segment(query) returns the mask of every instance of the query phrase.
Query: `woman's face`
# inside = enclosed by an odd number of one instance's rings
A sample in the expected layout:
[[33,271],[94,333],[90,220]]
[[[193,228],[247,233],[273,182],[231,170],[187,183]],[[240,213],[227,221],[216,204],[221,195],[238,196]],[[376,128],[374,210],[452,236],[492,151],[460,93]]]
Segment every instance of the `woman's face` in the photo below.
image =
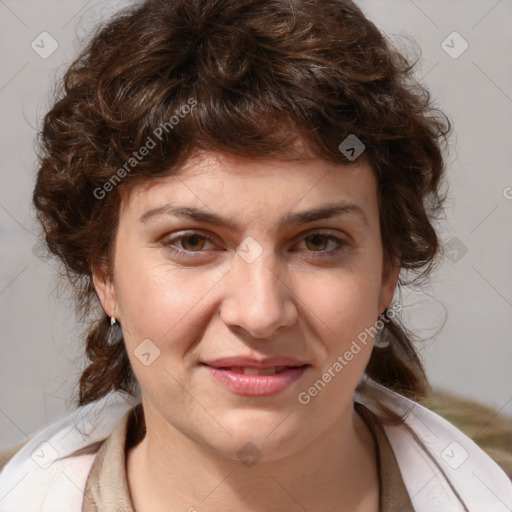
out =
[[[370,167],[360,160],[349,165],[337,165],[314,158],[307,160],[257,160],[212,153],[191,158],[178,174],[137,186],[123,196],[115,248],[113,281],[104,280],[96,273],[94,281],[105,311],[120,320],[130,361],[141,388],[148,430],[178,434],[233,460],[244,456],[244,450],[255,450],[263,460],[277,459],[296,452],[318,438],[329,427],[352,416],[353,393],[373,350],[371,336],[362,344],[360,335],[375,324],[380,313],[390,304],[396,283],[398,268],[385,273],[379,225],[376,178]],[[259,367],[287,367],[282,373],[257,375]],[[219,361],[226,358],[247,358],[242,361]],[[335,215],[328,215],[327,207],[335,207]]]

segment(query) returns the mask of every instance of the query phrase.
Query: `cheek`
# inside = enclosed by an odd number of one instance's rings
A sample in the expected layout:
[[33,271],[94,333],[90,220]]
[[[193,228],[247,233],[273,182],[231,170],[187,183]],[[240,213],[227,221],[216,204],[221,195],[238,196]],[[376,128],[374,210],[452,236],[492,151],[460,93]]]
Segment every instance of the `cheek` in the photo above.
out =
[[204,277],[185,275],[179,272],[141,266],[136,273],[127,273],[123,278],[118,273],[119,307],[122,319],[122,326],[127,352],[134,372],[143,389],[154,397],[160,397],[169,388],[177,390],[174,380],[170,376],[176,376],[181,380],[184,368],[182,367],[185,355],[195,341],[201,338],[202,325],[198,316],[201,306],[201,298],[205,296],[212,285],[209,280]]
[[159,346],[169,345],[169,339],[182,339],[183,329],[193,329],[192,318],[202,306],[205,297],[219,279],[219,272],[193,272],[175,268],[168,264],[153,264],[142,256],[135,261],[130,258],[120,259],[116,277],[116,296],[124,328],[130,345],[136,345],[148,337]]
[[304,290],[308,303],[314,305],[313,309],[318,312],[319,318],[325,319],[328,326],[332,325],[334,331],[341,329],[345,332],[350,332],[361,326],[361,322],[375,321],[378,314],[378,307],[380,291],[380,272],[378,264],[366,266],[360,263],[356,269],[342,270],[333,273],[325,280],[317,285]]
[[[309,288],[309,295],[305,295],[314,315],[309,315],[318,326],[317,336],[322,342],[322,364],[327,368],[333,365],[337,360],[338,356],[346,356],[347,364],[343,361],[343,374],[351,380],[357,381],[367,364],[373,344],[373,327],[378,318],[379,284],[376,280],[376,270],[371,268],[362,268],[356,272],[342,272],[332,275],[328,282],[319,287],[314,287],[314,293]],[[337,382],[344,380],[338,378]]]
[[321,321],[314,315],[310,315],[318,325],[321,350],[317,352],[319,364],[317,370],[310,379],[306,379],[298,394],[297,399],[300,405],[305,407],[309,417],[321,418],[323,424],[329,424],[335,420],[344,404],[349,403],[356,387],[369,361],[373,345],[370,328],[374,325],[377,318],[377,301],[378,289],[370,277],[365,278],[358,274],[331,281],[330,285],[324,287],[324,293],[309,297],[309,304],[315,304],[315,310],[321,313]]

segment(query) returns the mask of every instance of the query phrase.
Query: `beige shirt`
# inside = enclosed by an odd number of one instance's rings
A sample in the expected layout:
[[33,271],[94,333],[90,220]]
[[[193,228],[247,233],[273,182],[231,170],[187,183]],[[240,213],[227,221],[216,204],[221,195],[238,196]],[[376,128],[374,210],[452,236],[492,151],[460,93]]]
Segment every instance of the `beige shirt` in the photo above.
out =
[[[127,482],[126,467],[126,455],[131,447],[136,445],[144,436],[144,430],[141,403],[127,411],[117,424],[111,435],[103,442],[95,458],[88,477],[84,494],[82,512],[135,512],[131,500]],[[356,410],[367,424],[373,435],[377,446],[377,458],[380,487],[379,512],[413,512],[414,510],[401,475],[399,467],[390,444],[376,415],[367,408],[360,404],[356,404]]]

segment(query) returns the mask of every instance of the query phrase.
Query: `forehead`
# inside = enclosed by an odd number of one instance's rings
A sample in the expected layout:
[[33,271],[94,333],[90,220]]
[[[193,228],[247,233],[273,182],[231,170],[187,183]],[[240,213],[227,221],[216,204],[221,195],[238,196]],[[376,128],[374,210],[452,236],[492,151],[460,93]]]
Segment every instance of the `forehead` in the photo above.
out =
[[282,159],[272,158],[251,158],[223,153],[205,152],[192,156],[175,172],[167,176],[137,183],[122,193],[122,216],[139,217],[147,211],[168,204],[181,206],[186,205],[217,212],[221,211],[229,216],[269,215],[281,212],[315,207],[321,204],[343,201],[357,204],[370,216],[377,213],[377,187],[374,171],[362,158],[348,165],[334,163],[312,156]]

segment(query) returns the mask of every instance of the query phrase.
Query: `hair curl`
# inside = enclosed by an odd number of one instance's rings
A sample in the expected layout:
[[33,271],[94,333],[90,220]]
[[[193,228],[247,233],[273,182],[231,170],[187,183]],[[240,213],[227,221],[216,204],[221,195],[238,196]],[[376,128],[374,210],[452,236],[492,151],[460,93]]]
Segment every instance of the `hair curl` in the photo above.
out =
[[[318,156],[334,163],[350,163],[337,147],[351,133],[366,145],[363,155],[378,177],[380,220],[385,263],[393,263],[420,279],[430,273],[440,247],[432,222],[443,206],[442,180],[444,172],[443,144],[451,128],[449,119],[432,104],[429,92],[413,78],[413,65],[401,54],[351,0],[148,0],[119,12],[93,32],[77,59],[67,68],[50,111],[45,116],[38,144],[39,169],[32,199],[50,251],[61,260],[75,292],[77,308],[86,317],[99,302],[92,281],[92,267],[101,267],[112,272],[111,252],[118,220],[121,190],[138,182],[174,173],[194,150],[213,150],[253,157],[285,155],[299,139],[306,142]],[[80,378],[79,406],[97,400],[113,389],[133,393],[136,383],[123,342],[111,348],[105,344],[109,320],[103,312],[92,318],[86,341],[86,352],[90,363]],[[411,398],[422,396],[429,387],[422,365],[412,343],[413,335],[396,317],[385,324],[383,337],[391,342],[388,349],[374,350],[365,372],[374,380]],[[98,189],[104,186],[162,124],[193,98],[198,105],[162,138],[153,137],[156,146],[102,199],[97,199]],[[406,284],[402,273],[399,284]]]

